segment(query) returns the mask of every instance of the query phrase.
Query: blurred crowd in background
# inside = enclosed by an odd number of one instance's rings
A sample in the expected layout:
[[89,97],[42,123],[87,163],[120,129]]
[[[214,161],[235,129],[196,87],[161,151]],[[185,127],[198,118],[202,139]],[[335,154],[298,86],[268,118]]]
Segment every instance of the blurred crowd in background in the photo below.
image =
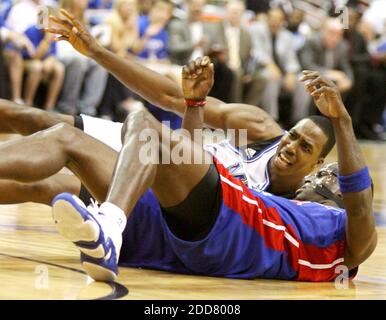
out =
[[0,96],[18,103],[69,114],[83,113],[122,122],[135,105],[144,104],[159,120],[170,121],[171,128],[178,128],[182,122],[178,116],[158,109],[134,94],[92,60],[80,55],[65,41],[56,42],[53,35],[43,31],[41,26],[46,20],[39,6],[46,5],[50,14],[58,14],[58,8],[64,8],[82,22],[103,46],[124,58],[130,57],[179,83],[181,66],[198,57],[207,55],[212,58],[215,68],[215,82],[210,95],[229,103],[235,102],[255,105],[264,109],[286,129],[301,118],[318,112],[298,79],[303,69],[318,70],[333,80],[341,92],[352,118],[358,139],[385,140],[386,114],[386,0],[351,1],[347,0],[230,0],[226,1],[182,0],[0,0]]

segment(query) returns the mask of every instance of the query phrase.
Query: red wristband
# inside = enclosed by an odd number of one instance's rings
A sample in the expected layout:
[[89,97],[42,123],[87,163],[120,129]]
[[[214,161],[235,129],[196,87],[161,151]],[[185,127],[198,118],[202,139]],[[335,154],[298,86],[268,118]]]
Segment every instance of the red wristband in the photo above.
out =
[[204,107],[206,104],[206,100],[199,100],[185,99],[185,103],[187,107]]

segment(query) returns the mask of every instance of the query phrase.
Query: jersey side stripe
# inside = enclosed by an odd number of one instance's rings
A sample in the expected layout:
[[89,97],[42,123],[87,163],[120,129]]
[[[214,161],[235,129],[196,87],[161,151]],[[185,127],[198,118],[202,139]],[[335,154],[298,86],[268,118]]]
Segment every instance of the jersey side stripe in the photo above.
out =
[[[275,218],[276,221],[281,221],[281,224],[275,223],[269,220],[263,218],[260,213],[260,218],[255,215],[252,210],[239,205],[241,204],[231,203],[233,199],[229,199],[231,207],[242,216],[244,221],[256,230],[266,241],[266,245],[275,250],[284,251],[288,251],[289,257],[298,257],[294,261],[290,261],[291,265],[298,273],[298,280],[324,281],[333,279],[337,275],[334,275],[334,270],[331,270],[335,265],[343,262],[343,258],[336,259],[331,263],[332,258],[336,257],[335,252],[341,252],[342,243],[338,242],[332,245],[328,248],[320,248],[307,244],[303,244],[291,226],[287,229],[284,225],[277,210],[273,208],[265,208],[264,203],[257,197],[254,198],[246,186],[232,177],[220,163],[216,162],[216,165],[219,171],[221,180],[230,187],[237,190],[242,193],[240,197],[243,203],[248,203],[248,205],[252,205],[261,211],[263,209],[267,215],[271,214],[271,218]],[[317,263],[306,260],[309,251],[316,259],[330,263]],[[283,247],[283,237],[292,245]],[[314,272],[304,271],[304,267],[314,270]],[[267,227],[272,231],[264,230],[262,225]],[[317,253],[319,252],[323,253],[315,256],[311,253]],[[326,270],[318,274],[316,270]],[[223,202],[227,203],[226,198]]]

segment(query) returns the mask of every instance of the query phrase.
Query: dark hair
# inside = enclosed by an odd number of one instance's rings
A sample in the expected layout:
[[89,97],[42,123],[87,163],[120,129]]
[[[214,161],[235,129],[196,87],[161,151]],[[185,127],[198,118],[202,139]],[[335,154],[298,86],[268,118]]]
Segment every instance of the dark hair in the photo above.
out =
[[310,120],[318,126],[323,132],[326,136],[327,137],[327,141],[323,147],[320,155],[324,158],[328,155],[335,145],[335,141],[336,143],[334,132],[331,121],[326,117],[317,115],[313,115],[315,116],[310,116],[306,118]]

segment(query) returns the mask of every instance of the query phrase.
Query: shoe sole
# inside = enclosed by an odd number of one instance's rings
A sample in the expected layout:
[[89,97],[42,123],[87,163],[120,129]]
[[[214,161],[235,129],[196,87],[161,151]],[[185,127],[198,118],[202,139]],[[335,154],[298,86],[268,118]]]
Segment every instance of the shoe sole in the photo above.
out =
[[[94,242],[98,240],[100,231],[98,224],[94,221],[83,216],[69,200],[59,199],[52,206],[52,216],[57,229],[60,235],[73,242],[83,241],[90,242]],[[97,281],[111,282],[116,280],[117,276],[114,272],[97,264],[83,261],[82,266],[88,275],[92,278]],[[100,246],[96,249],[88,249],[77,246],[80,251],[95,258],[102,258],[106,254],[102,246]]]
[[73,242],[83,241],[88,242],[93,242],[97,241],[100,233],[99,227],[96,222],[90,219],[83,217],[81,213],[76,209],[72,203],[67,200],[60,199],[54,203],[52,207],[52,216],[57,228],[58,232],[64,237],[69,240]]
[[88,262],[84,262],[83,261],[82,266],[87,273],[90,277],[97,281],[109,282],[113,282],[117,279],[117,275],[112,271],[97,264],[92,263]]

